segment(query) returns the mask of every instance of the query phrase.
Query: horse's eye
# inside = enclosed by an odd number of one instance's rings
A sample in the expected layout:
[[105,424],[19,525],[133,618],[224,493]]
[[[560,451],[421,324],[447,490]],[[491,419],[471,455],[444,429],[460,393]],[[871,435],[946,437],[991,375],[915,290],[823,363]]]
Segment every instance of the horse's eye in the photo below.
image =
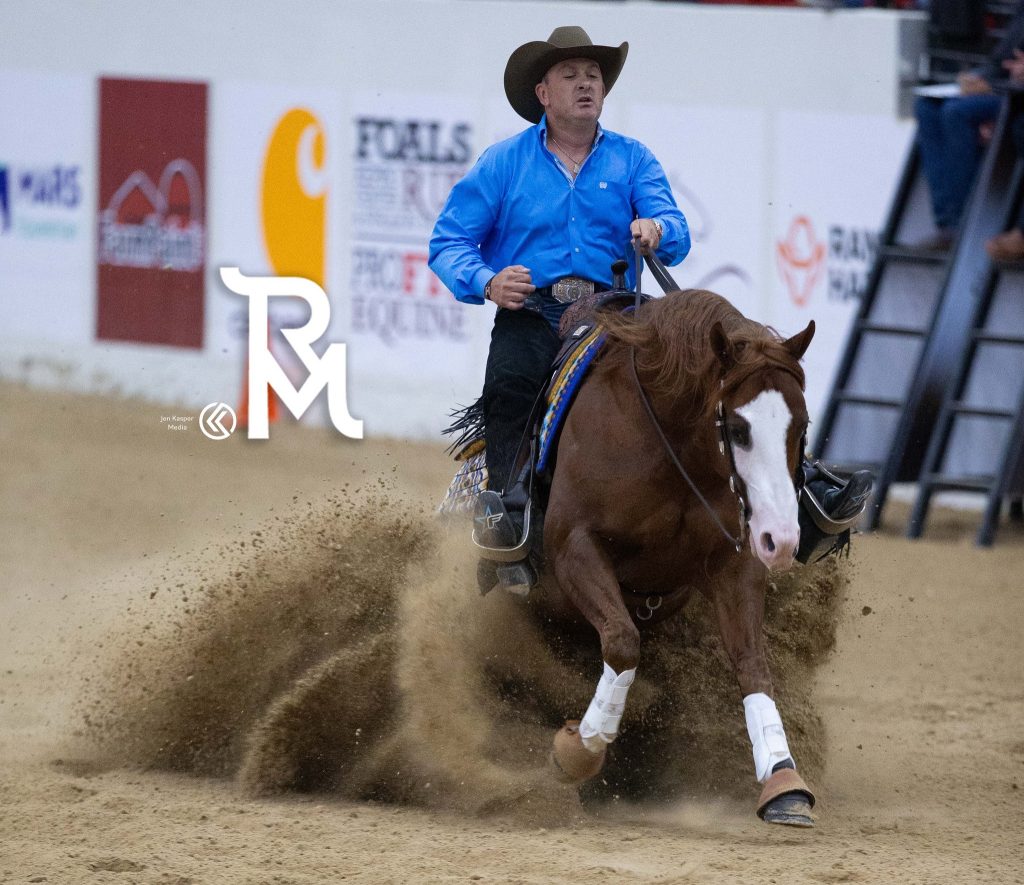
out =
[[742,448],[750,447],[750,430],[748,425],[743,425],[735,424],[730,427],[730,437],[733,444]]

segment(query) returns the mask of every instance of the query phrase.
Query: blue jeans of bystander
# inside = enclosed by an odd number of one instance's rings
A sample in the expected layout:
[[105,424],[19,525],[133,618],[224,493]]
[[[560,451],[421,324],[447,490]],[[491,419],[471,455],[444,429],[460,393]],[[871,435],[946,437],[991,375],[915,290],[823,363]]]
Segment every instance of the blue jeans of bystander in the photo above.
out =
[[997,95],[985,94],[940,99],[919,96],[914,106],[918,124],[917,138],[924,173],[929,187],[936,226],[941,229],[953,229],[957,227],[976,174],[982,150],[979,138],[979,127],[997,117],[1002,99]]

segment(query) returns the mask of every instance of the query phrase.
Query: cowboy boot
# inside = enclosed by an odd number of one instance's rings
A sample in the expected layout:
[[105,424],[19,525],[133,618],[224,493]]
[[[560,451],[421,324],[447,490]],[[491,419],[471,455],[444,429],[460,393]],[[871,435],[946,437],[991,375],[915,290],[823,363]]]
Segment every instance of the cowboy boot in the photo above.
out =
[[522,510],[518,514],[518,521],[514,517],[515,510],[511,513],[501,495],[491,489],[478,493],[474,517],[474,537],[479,546],[498,551],[515,547],[520,539],[522,524]]
[[873,486],[873,477],[869,471],[857,471],[845,480],[825,468],[818,461],[811,465],[804,461],[805,482],[799,496],[800,543],[796,557],[797,561],[806,564],[812,560],[817,561],[828,554],[837,553],[848,547],[853,524],[865,508]]
[[[490,490],[482,492],[478,497],[474,519],[474,537],[478,545],[498,553],[516,547],[522,540],[525,510],[531,504],[523,482],[517,482],[504,496]],[[482,595],[497,586],[516,595],[526,595],[539,578],[527,555],[521,560],[508,562],[491,560],[484,554],[478,565],[478,582]]]
[[865,469],[852,474],[844,486],[840,488],[831,488],[822,495],[822,502],[826,511],[833,520],[841,522],[856,516],[863,510],[866,502],[873,488],[873,478],[870,472]]

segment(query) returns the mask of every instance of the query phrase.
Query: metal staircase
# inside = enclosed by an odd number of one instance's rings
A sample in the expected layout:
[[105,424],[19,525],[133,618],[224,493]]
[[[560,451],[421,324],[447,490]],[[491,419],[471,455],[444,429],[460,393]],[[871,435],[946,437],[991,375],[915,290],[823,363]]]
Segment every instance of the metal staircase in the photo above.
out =
[[[1011,516],[1022,517],[1020,500],[1024,492],[1024,264],[992,263],[979,292],[962,294],[970,309],[968,342],[958,366],[955,379],[943,400],[938,421],[926,453],[919,481],[919,491],[906,534],[913,539],[922,535],[933,494],[944,490],[983,493],[988,499],[976,542],[984,547],[993,543],[1004,500],[1011,499]],[[1002,201],[1000,219],[1005,230],[1015,225],[1024,194],[1024,163],[1017,161]],[[1006,166],[1016,161],[1014,145],[1008,137],[999,147]]]
[[[911,536],[919,535],[933,491],[952,489],[989,493],[989,512],[978,543],[990,543],[1003,498],[1020,494],[1022,421],[1024,364],[1013,361],[1024,358],[1024,316],[1018,325],[1007,325],[1024,298],[1024,268],[993,268],[983,248],[986,240],[1005,229],[1016,216],[1023,182],[1008,125],[1022,98],[1014,93],[1003,108],[966,209],[961,235],[948,254],[917,252],[904,245],[921,236],[929,230],[927,198],[914,149],[910,152],[882,237],[878,258],[847,343],[813,449],[815,456],[846,470],[869,468],[876,473],[874,506],[865,514],[867,528],[876,528],[893,482],[923,479],[922,495],[911,521]],[[993,371],[1007,374],[1003,384],[993,381]],[[985,439],[965,449],[963,439]],[[1002,370],[987,368],[995,357]]]
[[869,527],[875,527],[892,481],[916,479],[924,451],[905,444],[912,437],[911,426],[927,425],[934,420],[934,408],[914,421],[922,407],[919,385],[921,363],[940,310],[951,254],[916,250],[906,244],[920,241],[933,232],[927,188],[920,170],[918,152],[911,146],[881,238],[877,258],[847,340],[812,450],[815,456],[845,471],[869,468],[876,476],[874,505],[865,516]]

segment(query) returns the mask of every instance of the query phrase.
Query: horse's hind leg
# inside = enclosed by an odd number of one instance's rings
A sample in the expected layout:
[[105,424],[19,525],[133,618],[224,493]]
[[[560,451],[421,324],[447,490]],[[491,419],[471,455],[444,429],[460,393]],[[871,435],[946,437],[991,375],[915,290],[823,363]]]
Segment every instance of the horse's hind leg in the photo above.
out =
[[603,671],[592,700],[579,724],[569,723],[556,736],[553,759],[567,779],[580,782],[596,775],[602,766],[606,748],[617,736],[629,689],[634,679],[639,656],[639,633],[624,604],[619,585],[608,557],[585,529],[577,527],[570,532],[553,557],[554,574],[564,594],[599,633],[602,649]]
[[815,800],[813,794],[797,773],[779,713],[772,697],[773,689],[763,643],[764,579],[749,572],[758,566],[752,565],[731,581],[723,581],[714,588],[714,601],[719,627],[725,648],[733,664],[742,693],[747,728],[752,746],[756,777],[764,786],[758,802],[757,814],[767,822],[807,827],[814,826],[810,812]]

